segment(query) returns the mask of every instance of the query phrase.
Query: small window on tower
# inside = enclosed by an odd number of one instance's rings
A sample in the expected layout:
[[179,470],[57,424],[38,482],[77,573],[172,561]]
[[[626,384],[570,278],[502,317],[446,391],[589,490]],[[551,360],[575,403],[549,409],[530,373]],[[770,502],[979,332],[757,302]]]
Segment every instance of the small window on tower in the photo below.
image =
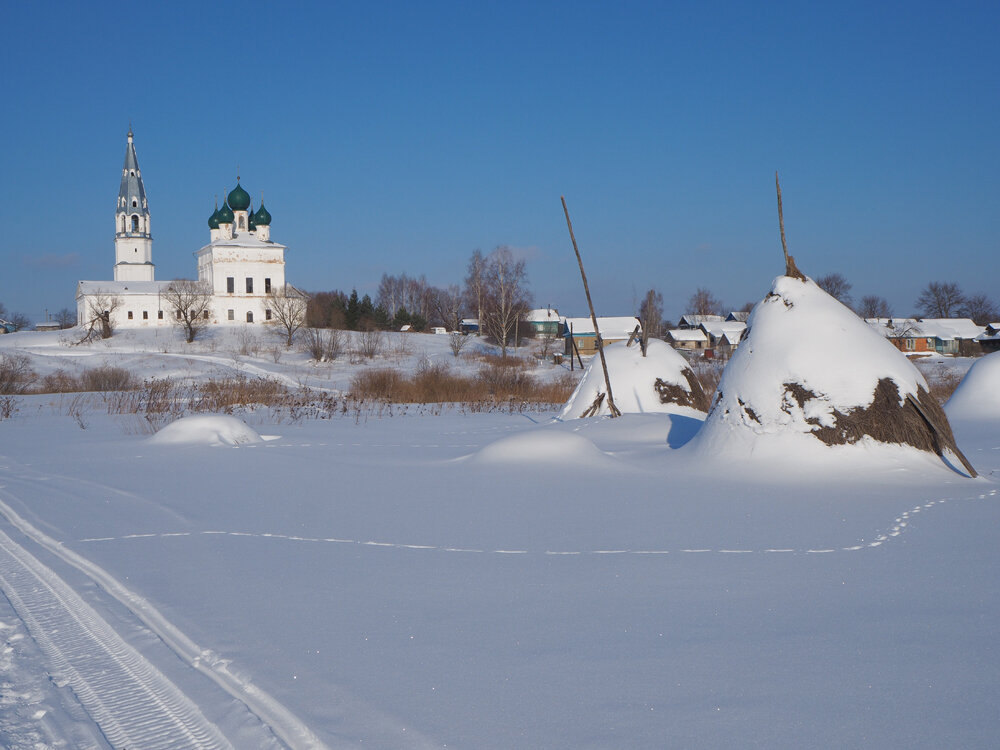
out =
[[133,199],[132,203],[132,207],[137,207],[137,200]]
[[136,215],[132,215],[132,231],[137,232],[139,228],[139,217]]
[[243,216],[241,214],[239,221],[239,228],[244,230],[245,226],[245,220]]

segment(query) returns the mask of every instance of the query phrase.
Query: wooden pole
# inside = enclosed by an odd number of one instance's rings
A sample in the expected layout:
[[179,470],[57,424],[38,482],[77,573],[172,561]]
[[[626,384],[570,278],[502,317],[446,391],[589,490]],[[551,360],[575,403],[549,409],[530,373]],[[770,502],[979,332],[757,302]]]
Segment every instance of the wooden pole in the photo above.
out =
[[805,277],[797,268],[795,264],[794,257],[789,255],[787,248],[783,219],[781,190],[777,170],[775,175],[779,223],[781,240],[786,264],[786,271],[785,275],[805,281]]
[[570,236],[578,262],[595,333],[595,341],[601,361],[607,392],[609,409],[611,417],[617,417],[621,414],[614,402],[607,365],[603,349],[603,344],[596,317],[582,260],[575,237],[564,196],[560,196]]

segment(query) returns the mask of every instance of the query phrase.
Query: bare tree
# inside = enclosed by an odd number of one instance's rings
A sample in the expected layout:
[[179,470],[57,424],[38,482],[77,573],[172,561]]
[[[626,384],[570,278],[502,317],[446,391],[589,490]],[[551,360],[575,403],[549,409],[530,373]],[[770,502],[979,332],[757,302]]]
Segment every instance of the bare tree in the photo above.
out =
[[290,348],[296,333],[305,323],[307,303],[308,299],[306,295],[291,285],[287,284],[279,288],[275,287],[267,294],[267,303],[271,312],[270,324],[281,329],[285,338],[286,348]]
[[639,317],[642,324],[642,349],[645,354],[649,338],[659,338],[661,334],[661,328],[663,309],[663,295],[653,289],[649,289],[639,307]]
[[722,306],[721,301],[714,296],[708,289],[699,287],[691,297],[688,302],[688,313],[699,315],[714,315],[720,313]]
[[27,329],[31,324],[30,319],[25,314],[18,312],[14,312],[8,321],[13,325],[15,331],[19,331]]
[[506,357],[508,344],[515,338],[518,323],[530,307],[531,296],[526,287],[528,283],[525,260],[515,260],[508,246],[497,247],[488,257],[482,280],[482,316],[480,320],[480,327],[501,346],[502,357]]
[[205,283],[188,280],[173,280],[163,293],[163,297],[168,307],[173,313],[175,324],[184,330],[187,343],[193,342],[202,329],[208,324],[212,296],[211,291]]
[[832,273],[816,279],[817,285],[833,297],[846,306],[850,306],[852,301],[852,296],[850,292],[852,286],[842,274],[838,273]]
[[60,328],[64,329],[72,327],[76,325],[77,319],[76,313],[68,308],[64,308],[55,313],[55,321],[59,324]]
[[341,329],[322,329],[309,327],[304,329],[302,345],[305,351],[317,362],[335,360],[343,352],[345,335]]
[[1000,320],[1000,313],[996,304],[992,299],[985,294],[976,294],[967,298],[961,310],[961,314],[965,317],[971,318],[977,325],[984,326]]
[[0,394],[4,395],[25,393],[32,382],[36,379],[37,375],[31,367],[28,356],[18,353],[2,353],[0,357]]
[[112,337],[114,328],[113,319],[115,311],[120,308],[123,303],[122,299],[119,295],[98,288],[92,295],[88,295],[86,310],[86,319],[84,323],[87,327],[87,331],[83,339],[85,341],[99,337],[105,339]]
[[357,335],[357,352],[362,356],[371,359],[381,353],[384,343],[383,332],[373,326],[368,326]]
[[916,302],[917,308],[925,318],[949,318],[955,316],[966,302],[965,298],[958,285],[952,282],[930,282],[919,295]]
[[487,262],[480,249],[476,249],[472,254],[469,262],[464,291],[467,307],[475,313],[480,323],[480,330],[482,330],[482,323],[485,287],[484,282]]
[[460,329],[463,309],[463,296],[462,291],[458,285],[450,285],[442,288],[432,288],[433,310],[434,316],[450,331],[456,331]]
[[891,318],[893,314],[891,307],[885,298],[875,295],[867,295],[862,298],[857,311],[858,315],[863,318]]

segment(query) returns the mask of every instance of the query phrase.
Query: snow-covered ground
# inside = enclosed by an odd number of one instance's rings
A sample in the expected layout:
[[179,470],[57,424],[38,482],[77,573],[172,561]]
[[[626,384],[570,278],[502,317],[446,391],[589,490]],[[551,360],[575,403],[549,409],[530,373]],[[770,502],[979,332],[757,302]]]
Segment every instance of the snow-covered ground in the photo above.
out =
[[[556,421],[553,412],[510,415],[425,410],[423,416],[352,415],[319,421],[272,422],[260,411],[237,423],[222,417],[178,422],[155,439],[93,402],[82,423],[68,412],[69,395],[19,397],[17,413],[0,427],[0,744],[11,747],[376,747],[381,748],[990,747],[1000,735],[1000,582],[995,530],[1000,519],[1000,421],[971,410],[952,422],[959,444],[982,477],[968,480],[931,455],[888,445],[842,451],[821,464],[789,456],[740,462],[689,450],[699,417],[652,413]],[[115,363],[148,376],[201,377],[220,368],[256,369],[315,386],[344,389],[359,364],[312,365],[300,354],[230,356],[225,342],[205,343],[192,355],[173,337],[159,348],[125,336],[87,348],[52,345],[54,333],[0,336],[0,351],[27,351],[37,371]],[[421,357],[452,359],[445,337],[421,336],[394,366],[414,368]]]

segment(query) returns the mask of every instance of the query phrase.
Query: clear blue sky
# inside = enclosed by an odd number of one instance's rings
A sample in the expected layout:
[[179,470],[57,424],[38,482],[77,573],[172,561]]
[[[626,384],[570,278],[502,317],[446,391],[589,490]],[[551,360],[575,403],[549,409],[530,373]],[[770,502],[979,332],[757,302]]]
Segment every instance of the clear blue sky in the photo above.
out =
[[305,290],[356,289],[373,294],[382,272],[424,274],[432,284],[461,283],[470,252],[508,244],[526,255],[534,299],[572,316],[587,309],[558,197],[568,201],[599,314],[630,314],[649,286],[664,293],[666,316],[677,318],[694,289],[704,285],[731,307],[760,299],[782,267],[772,178],[780,170],[789,248],[807,275],[843,272],[856,295],[883,294],[899,314],[911,313],[919,290],[931,279],[957,281],[965,291],[997,294],[1000,171],[1000,5],[995,3],[868,2],[829,3],[506,2],[304,3],[7,3],[1,33],[0,302],[33,318],[73,304],[76,280],[112,278],[115,199],[130,121],[151,209],[157,279],[195,276],[194,252],[207,242],[214,197],[235,186],[237,165],[256,206],[261,192],[273,217],[272,239],[287,245],[287,278]]

